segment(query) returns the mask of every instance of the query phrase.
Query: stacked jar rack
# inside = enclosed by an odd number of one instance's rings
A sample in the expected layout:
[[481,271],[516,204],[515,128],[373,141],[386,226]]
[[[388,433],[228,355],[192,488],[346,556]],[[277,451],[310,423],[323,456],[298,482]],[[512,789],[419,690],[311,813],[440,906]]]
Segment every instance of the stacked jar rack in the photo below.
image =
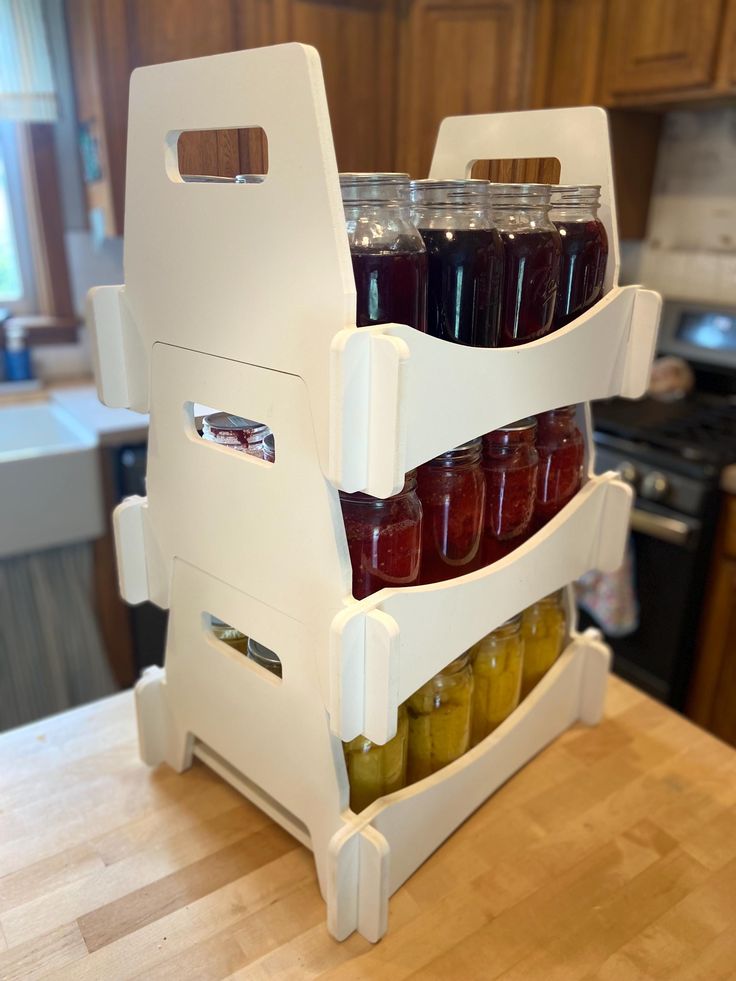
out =
[[[594,724],[601,714],[610,654],[595,631],[570,633],[565,651],[539,685],[498,729],[454,764],[353,814],[341,743],[361,733],[381,744],[395,733],[397,706],[443,667],[507,618],[590,569],[614,570],[622,560],[632,494],[613,472],[595,477],[589,410],[580,410],[587,448],[586,483],[562,512],[516,552],[489,567],[440,584],[381,591],[359,602],[350,595],[351,572],[337,488],[385,497],[403,485],[404,473],[447,449],[512,420],[557,406],[616,395],[638,397],[645,392],[656,336],[660,299],[648,290],[617,286],[619,261],[606,115],[595,107],[445,119],[440,129],[430,177],[464,178],[475,159],[558,157],[565,183],[601,183],[601,214],[611,245],[604,298],[582,317],[551,336],[513,349],[486,350],[450,344],[396,324],[355,330],[355,292],[319,56],[312,48],[291,44],[139,69],[132,76],[128,138],[124,286],[98,288],[89,297],[99,395],[106,404],[151,412],[146,498],[128,498],[115,511],[120,590],[128,602],[152,601],[171,610],[164,669],[148,669],[135,690],[142,758],[152,766],[164,761],[181,771],[198,756],[313,851],[331,933],[342,939],[356,929],[373,942],[387,930],[388,898],[463,820],[520,767],[576,720]],[[184,183],[177,168],[177,138],[182,131],[263,126],[269,143],[269,173],[257,184]],[[195,402],[267,422],[276,436],[275,464],[200,439],[194,421]],[[281,681],[213,637],[209,616],[223,620],[277,652],[284,668]]]

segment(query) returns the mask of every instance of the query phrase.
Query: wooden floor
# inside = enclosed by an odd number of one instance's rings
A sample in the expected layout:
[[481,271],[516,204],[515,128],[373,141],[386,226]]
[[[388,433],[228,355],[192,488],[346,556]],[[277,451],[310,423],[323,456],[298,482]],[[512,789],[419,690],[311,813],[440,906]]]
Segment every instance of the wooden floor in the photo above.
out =
[[310,854],[199,763],[181,776],[164,767],[151,772],[136,759],[132,697],[128,694],[0,736],[0,979],[121,979],[320,978],[347,979],[603,979],[617,981],[660,978],[711,981],[736,977],[736,752],[612,678],[605,722],[595,729],[572,729],[501,789],[392,898],[389,935],[374,948],[356,934],[340,945],[328,936]]

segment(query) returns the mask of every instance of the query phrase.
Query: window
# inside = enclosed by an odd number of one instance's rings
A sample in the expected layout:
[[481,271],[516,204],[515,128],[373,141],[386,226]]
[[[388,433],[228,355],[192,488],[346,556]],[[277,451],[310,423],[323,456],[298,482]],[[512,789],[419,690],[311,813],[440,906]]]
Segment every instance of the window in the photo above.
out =
[[25,150],[24,135],[20,125],[8,122],[0,122],[0,307],[14,314],[33,313],[35,302],[34,266],[28,231],[27,195],[22,174],[21,157]]

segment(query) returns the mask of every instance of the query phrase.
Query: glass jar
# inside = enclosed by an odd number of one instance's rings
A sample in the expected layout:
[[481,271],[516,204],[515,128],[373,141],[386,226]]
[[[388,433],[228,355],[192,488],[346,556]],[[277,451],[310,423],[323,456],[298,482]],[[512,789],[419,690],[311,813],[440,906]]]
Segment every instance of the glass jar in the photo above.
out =
[[537,424],[533,416],[510,424],[486,435],[483,440],[483,466],[486,489],[484,525],[484,562],[488,564],[504,556],[524,541],[530,531],[536,497],[538,456],[535,447]]
[[426,331],[427,255],[421,236],[411,221],[409,205],[409,177],[405,174],[375,173],[348,173],[339,175],[357,294],[356,323],[357,327],[394,322]]
[[464,754],[469,747],[473,685],[473,675],[467,651],[425,684],[407,700],[409,719],[409,736],[407,782],[411,784],[442,768]]
[[542,337],[552,329],[559,278],[562,249],[560,235],[549,217],[550,203],[550,186],[542,184],[491,184],[491,205],[493,218],[499,230],[504,248],[502,307],[497,345],[501,347],[514,346]]
[[422,237],[427,251],[428,270],[427,293],[427,332],[435,337],[471,346],[494,347],[499,323],[503,250],[500,236],[490,217],[490,182],[483,180],[416,180],[411,182],[412,218]]
[[273,651],[256,641],[252,638],[248,638],[247,645],[247,654],[248,658],[267,670],[280,678],[282,677],[282,664],[280,659]]
[[561,653],[566,631],[566,619],[561,600],[563,591],[558,591],[533,604],[522,612],[521,633],[524,645],[521,692],[522,700],[532,690],[555,662]]
[[420,577],[422,584],[444,581],[479,567],[482,559],[481,549],[485,493],[484,477],[481,467],[481,439],[478,438],[448,451],[418,468],[417,475],[418,494],[422,507],[422,547]]
[[576,406],[565,406],[537,415],[537,433],[536,444],[539,460],[537,475],[537,491],[534,509],[534,529],[542,527],[570,501],[582,484],[584,455],[584,440],[575,420]]
[[215,617],[211,617],[210,621],[212,633],[219,640],[243,654],[247,653],[248,638],[240,631]]
[[474,677],[474,685],[471,736],[471,747],[477,744],[504,721],[518,705],[520,699],[524,645],[521,633],[521,615],[518,614],[505,622],[472,647],[470,651]]
[[268,462],[275,463],[275,439],[273,433],[269,433],[265,438],[263,442],[263,459]]
[[223,412],[218,412],[204,417],[202,439],[218,443],[260,458],[264,458],[264,441],[271,432],[270,428],[265,424]]
[[384,745],[375,744],[362,735],[343,745],[350,789],[350,808],[357,813],[379,798],[402,788],[406,785],[407,775],[408,736],[409,724],[406,704],[401,704],[398,709],[397,734]]
[[608,242],[605,227],[598,218],[600,185],[559,185],[552,187],[550,217],[561,235],[562,256],[559,287],[555,306],[554,329],[559,329],[589,309],[602,296],[608,253]]
[[385,587],[402,587],[415,585],[419,579],[422,526],[422,509],[417,493],[416,471],[411,471],[406,477],[405,485],[398,494],[384,499],[375,498],[362,493],[339,493],[352,569],[352,589],[354,598],[359,600]]

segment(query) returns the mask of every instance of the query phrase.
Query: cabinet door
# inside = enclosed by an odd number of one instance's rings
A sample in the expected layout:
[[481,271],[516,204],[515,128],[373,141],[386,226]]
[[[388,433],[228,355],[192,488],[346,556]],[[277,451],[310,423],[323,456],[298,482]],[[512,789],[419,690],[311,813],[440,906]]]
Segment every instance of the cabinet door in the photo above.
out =
[[393,169],[393,108],[395,93],[396,35],[395,0],[275,0],[274,9],[274,42],[297,41],[315,46],[321,57],[338,166],[341,171],[376,171]]
[[398,137],[398,168],[418,178],[427,176],[439,124],[445,116],[517,109],[524,105],[527,89],[527,71],[531,66],[531,50],[526,44],[531,33],[531,9],[527,0],[416,0],[402,8],[400,20]]
[[[127,27],[132,67],[136,67],[227,52],[236,48],[235,12],[230,0],[210,0],[206,3],[193,3],[189,0],[129,0],[127,7]],[[179,166],[181,174],[199,174],[233,176],[240,170],[237,130],[205,133],[183,133],[179,142]]]
[[622,103],[632,96],[647,95],[708,87],[716,78],[717,52],[725,0],[617,0],[609,3],[606,37],[606,56],[604,72],[604,98],[607,102]]

